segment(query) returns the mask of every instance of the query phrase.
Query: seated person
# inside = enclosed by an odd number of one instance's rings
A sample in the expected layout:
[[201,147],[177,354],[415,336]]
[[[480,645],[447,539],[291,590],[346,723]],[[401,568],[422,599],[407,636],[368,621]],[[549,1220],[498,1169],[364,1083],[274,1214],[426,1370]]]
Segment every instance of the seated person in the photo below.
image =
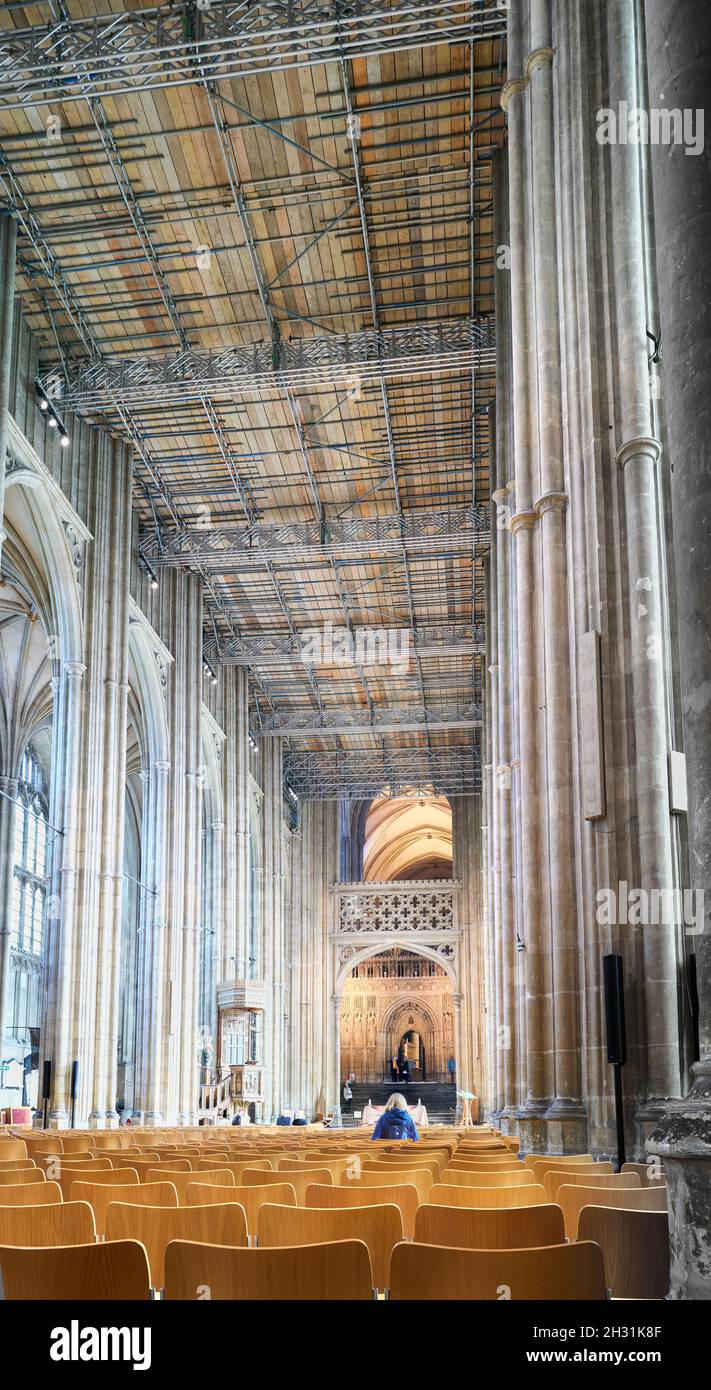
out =
[[295,1113],[293,1121],[293,1126],[305,1126],[307,1123],[304,1110],[299,1108]]
[[284,1109],[283,1108],[275,1123],[279,1126],[291,1126],[293,1117],[291,1109]]
[[417,1142],[419,1137],[416,1127],[407,1109],[407,1103],[404,1096],[395,1092],[388,1101],[384,1113],[379,1117],[372,1135],[372,1140],[384,1139],[391,1140],[406,1139]]

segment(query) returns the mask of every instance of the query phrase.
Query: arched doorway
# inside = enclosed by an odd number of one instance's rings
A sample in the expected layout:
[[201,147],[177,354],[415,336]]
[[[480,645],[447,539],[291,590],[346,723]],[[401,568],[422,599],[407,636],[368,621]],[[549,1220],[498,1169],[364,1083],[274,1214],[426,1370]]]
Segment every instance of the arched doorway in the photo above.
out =
[[[446,968],[432,956],[414,948],[395,946],[372,955],[354,965],[343,982],[340,1027],[340,1077],[351,1077],[358,1083],[374,1084],[392,1081],[392,1059],[408,1060],[411,1080],[443,1083],[450,1080],[450,1059],[455,1057],[456,1037],[452,980]],[[411,1033],[412,1037],[408,1045],[403,1042]]]

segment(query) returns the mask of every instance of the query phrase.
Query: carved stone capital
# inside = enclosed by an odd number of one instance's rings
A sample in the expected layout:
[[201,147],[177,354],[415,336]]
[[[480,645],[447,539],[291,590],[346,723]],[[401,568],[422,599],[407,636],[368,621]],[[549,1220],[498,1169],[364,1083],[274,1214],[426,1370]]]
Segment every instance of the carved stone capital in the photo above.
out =
[[501,106],[506,113],[511,99],[514,95],[525,92],[528,83],[528,77],[522,75],[507,80],[502,89],[500,99]]
[[548,67],[552,67],[555,54],[555,50],[548,47],[539,47],[531,52],[527,58],[524,67],[526,78],[529,82],[534,73],[541,68]]
[[567,494],[555,492],[548,492],[539,497],[535,504],[535,510],[536,514],[539,518],[549,511],[556,511],[562,514],[566,510],[568,502]]
[[623,470],[630,458],[640,455],[649,457],[655,462],[660,458],[663,450],[661,442],[654,437],[646,437],[642,436],[625,441],[617,451],[617,465]]
[[515,536],[520,531],[533,529],[538,519],[536,512],[532,510],[526,510],[514,514],[509,521],[509,529]]

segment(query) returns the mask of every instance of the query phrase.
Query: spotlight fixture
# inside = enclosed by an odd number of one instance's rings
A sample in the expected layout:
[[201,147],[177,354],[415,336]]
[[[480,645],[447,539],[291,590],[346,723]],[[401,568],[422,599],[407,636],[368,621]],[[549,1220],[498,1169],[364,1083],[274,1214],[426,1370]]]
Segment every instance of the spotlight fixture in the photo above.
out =
[[150,565],[143,555],[139,555],[139,566],[148,578],[148,582],[150,590],[157,590],[159,586],[159,582],[155,573]]
[[38,377],[35,382],[39,408],[47,418],[48,428],[57,429],[62,447],[66,447],[69,443],[69,436],[62,419]]
[[215,671],[207,659],[203,657],[203,670],[205,675],[209,676],[211,685],[217,685],[217,676]]
[[249,744],[251,752],[256,752],[257,748],[256,742],[250,733],[249,738]]

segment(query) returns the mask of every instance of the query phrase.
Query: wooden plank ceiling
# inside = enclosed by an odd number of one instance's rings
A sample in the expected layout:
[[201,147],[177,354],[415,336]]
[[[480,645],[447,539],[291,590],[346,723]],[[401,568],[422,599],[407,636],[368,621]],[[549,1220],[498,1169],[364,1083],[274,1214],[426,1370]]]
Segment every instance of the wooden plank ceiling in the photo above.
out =
[[[501,41],[471,44],[454,43],[220,81],[211,96],[202,84],[104,97],[93,112],[88,101],[33,103],[0,115],[0,148],[106,358],[166,354],[185,342],[204,350],[269,338],[271,313],[284,339],[369,330],[376,314],[381,328],[493,315],[492,155],[503,142]],[[493,374],[455,370],[425,377],[318,389],[245,391],[218,406],[222,448],[200,403],[139,405],[132,413],[153,468],[137,457],[135,505],[146,535],[175,524],[223,526],[245,523],[236,475],[258,522],[290,522],[454,511],[489,499],[489,411],[494,395]],[[406,629],[483,622],[483,555],[435,548],[419,556],[364,554],[357,562],[293,557],[215,575],[206,599],[206,639],[221,646],[234,634],[299,632],[328,624]],[[383,664],[303,666],[298,657],[252,670],[253,726],[271,711],[332,716],[359,710],[464,704],[478,698],[482,656],[471,654],[412,656],[405,672]],[[86,359],[86,349],[38,263],[36,249],[21,228],[19,288],[30,325],[40,334],[47,366]],[[289,751],[394,752],[399,749],[431,750],[472,748],[478,731],[452,728],[394,733],[293,737]],[[7,4],[0,13],[0,31],[48,23],[57,6]],[[61,8],[68,19],[142,8],[113,0],[71,0]],[[360,160],[365,227],[357,194],[353,148]],[[254,256],[268,292],[269,314],[255,280]],[[107,124],[117,157],[109,157],[100,124]],[[174,514],[166,508],[156,477],[173,498]],[[225,125],[222,143],[214,120],[216,108]],[[136,229],[136,209],[153,251]],[[235,176],[244,214],[235,206]]]

